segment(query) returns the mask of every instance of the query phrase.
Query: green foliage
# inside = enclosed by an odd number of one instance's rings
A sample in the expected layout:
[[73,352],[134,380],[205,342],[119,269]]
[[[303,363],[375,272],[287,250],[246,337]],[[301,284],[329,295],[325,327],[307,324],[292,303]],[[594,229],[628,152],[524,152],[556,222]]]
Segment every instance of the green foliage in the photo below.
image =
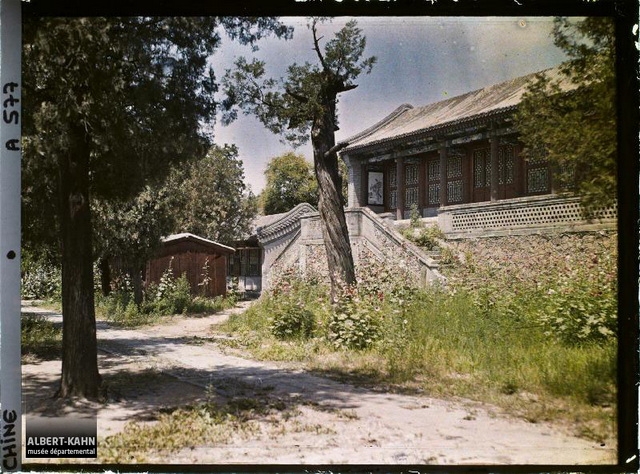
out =
[[303,155],[290,152],[270,159],[265,172],[266,184],[261,196],[263,210],[266,215],[287,212],[298,204],[306,202],[315,207],[318,201],[317,186],[312,165],[306,161]]
[[376,341],[380,339],[382,319],[380,312],[381,299],[377,299],[370,294],[361,294],[356,286],[351,285],[340,289],[335,306],[328,324],[328,338],[336,348],[361,350],[371,347]]
[[277,339],[309,338],[311,335],[315,326],[314,314],[305,307],[305,302],[301,300],[296,301],[292,298],[285,297],[277,301],[274,305],[274,310],[271,317],[271,332]]
[[188,166],[175,170],[167,185],[173,196],[172,210],[176,217],[174,232],[189,232],[218,242],[229,243],[240,238],[248,232],[250,224],[257,212],[257,200],[244,183],[244,174],[242,161],[238,157],[238,148],[234,145],[213,145],[204,158],[193,160]]
[[133,327],[151,323],[160,317],[180,314],[213,313],[226,309],[235,305],[236,299],[219,297],[214,298],[192,297],[190,285],[184,274],[176,279],[170,266],[163,274],[158,284],[149,284],[145,290],[142,305],[137,305],[134,300],[132,288],[128,278],[124,278],[116,289],[107,297],[101,297],[97,299],[98,311],[108,320],[127,327]]
[[[533,421],[559,419],[579,424],[587,437],[599,440],[612,435],[613,415],[609,407],[615,404],[616,360],[615,313],[616,240],[615,233],[514,237],[463,242],[451,246],[451,253],[467,254],[465,259],[447,268],[448,286],[424,289],[412,288],[410,279],[399,267],[372,262],[359,268],[357,286],[342,287],[335,305],[327,304],[322,285],[288,273],[246,313],[233,316],[224,328],[236,335],[233,345],[247,348],[260,358],[303,361],[311,368],[333,375],[379,386],[388,383],[419,389],[435,396],[460,396],[499,404],[513,413]],[[283,292],[299,308],[312,312],[317,325],[310,338],[293,338],[281,343],[272,333],[270,317]],[[532,396],[538,403],[526,402]]]
[[268,320],[270,332],[277,338],[283,340],[300,338],[307,339],[312,336],[317,325],[318,313],[317,308],[312,307],[313,293],[307,286],[305,280],[294,272],[290,271],[280,275],[270,295]]
[[538,297],[539,307],[537,312],[538,320],[545,330],[546,335],[557,337],[569,344],[582,344],[592,342],[602,342],[616,338],[617,324],[617,287],[615,279],[610,273],[604,271],[590,272],[588,268],[577,268],[569,275],[560,275],[552,287],[546,290],[546,297]]
[[415,237],[414,242],[419,246],[428,250],[434,250],[440,248],[439,241],[442,238],[442,234],[437,227],[431,226],[423,229]]
[[428,251],[432,251],[441,248],[440,241],[444,239],[444,235],[440,229],[436,226],[429,226],[425,227],[423,223],[420,221],[421,226],[416,226],[412,224],[410,227],[401,230],[401,234],[406,238],[414,243],[418,246]]
[[294,143],[306,143],[309,139],[312,122],[321,116],[330,108],[335,114],[335,94],[355,88],[353,82],[360,74],[369,74],[376,60],[375,56],[362,60],[367,41],[355,21],[350,21],[327,42],[322,53],[317,32],[318,25],[325,20],[313,19],[308,27],[312,30],[314,45],[319,61],[318,65],[307,62],[302,65],[294,63],[289,66],[286,79],[277,80],[265,77],[266,71],[265,63],[255,58],[250,61],[241,56],[236,62],[234,70],[228,71],[222,81],[227,98],[223,103],[224,110],[223,123],[229,123],[237,118],[238,109],[244,113],[254,115],[271,131]]
[[424,227],[424,223],[422,220],[422,216],[416,203],[413,203],[410,208],[410,228],[420,228]]
[[166,315],[181,314],[186,312],[192,299],[190,292],[190,285],[185,275],[181,275],[178,279],[174,278],[170,267],[163,275],[157,287],[150,286],[150,291],[147,291],[147,298],[143,304],[145,311],[161,315]]
[[[561,189],[578,193],[582,197],[589,216],[600,208],[612,204],[616,196],[616,164],[617,152],[615,94],[615,38],[613,20],[603,17],[589,17],[579,21],[563,18],[556,19],[554,25],[554,42],[570,57],[561,67],[561,77],[556,79],[542,74],[532,82],[519,107],[516,119],[525,147],[525,156],[531,160],[548,160],[555,172],[554,181]],[[571,85],[571,91],[566,93],[567,83]]]
[[62,339],[62,330],[51,322],[46,320],[43,316],[36,314],[28,314],[21,319],[21,351],[23,358],[35,358],[49,360],[60,358]]
[[96,256],[106,258],[117,255],[119,259],[125,267],[139,268],[144,264],[157,248],[162,237],[170,234],[175,226],[173,214],[176,208],[172,204],[173,197],[172,192],[166,187],[157,187],[145,186],[137,195],[129,199],[123,200],[114,199],[108,200],[95,200],[92,206],[93,215]]
[[[516,320],[525,320],[541,329],[546,336],[568,344],[611,342],[615,339],[617,324],[617,292],[616,235],[604,234],[566,234],[549,239],[541,236],[532,236],[525,238],[484,239],[475,243],[475,258],[457,266],[447,269],[450,283],[454,289],[468,292],[472,297],[478,309],[484,311],[494,308],[501,308],[506,311]],[[469,244],[458,244],[463,248],[472,248]]]
[[34,260],[27,255],[21,262],[21,297],[25,299],[42,299],[59,301],[61,297],[61,290],[62,280],[60,267],[52,264],[44,260]]

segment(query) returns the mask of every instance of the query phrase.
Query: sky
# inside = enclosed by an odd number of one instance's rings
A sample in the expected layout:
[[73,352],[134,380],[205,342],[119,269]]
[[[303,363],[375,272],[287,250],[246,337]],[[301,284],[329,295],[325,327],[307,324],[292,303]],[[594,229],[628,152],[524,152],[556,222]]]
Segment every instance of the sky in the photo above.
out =
[[[552,17],[358,17],[358,24],[367,40],[366,57],[377,56],[377,61],[369,75],[363,75],[356,81],[358,88],[339,95],[338,112],[340,129],[336,134],[337,141],[349,138],[374,124],[405,103],[422,106],[557,65],[565,59],[563,52],[552,44]],[[254,117],[239,115],[238,120],[229,126],[222,126],[219,119],[214,131],[216,144],[232,143],[237,145],[244,165],[246,183],[256,195],[264,188],[264,171],[270,159],[293,149],[290,144],[283,144],[280,137],[270,132]],[[238,56],[256,57],[265,61],[268,73],[275,78],[283,77],[289,63],[317,62],[312,46],[312,38],[305,18],[282,18],[283,22],[294,26],[294,38],[288,41],[271,38],[261,41],[257,52],[227,40],[211,62],[219,78]],[[319,33],[327,40],[350,19],[338,16],[329,24],[320,25]],[[312,161],[312,146],[306,145],[294,150]]]

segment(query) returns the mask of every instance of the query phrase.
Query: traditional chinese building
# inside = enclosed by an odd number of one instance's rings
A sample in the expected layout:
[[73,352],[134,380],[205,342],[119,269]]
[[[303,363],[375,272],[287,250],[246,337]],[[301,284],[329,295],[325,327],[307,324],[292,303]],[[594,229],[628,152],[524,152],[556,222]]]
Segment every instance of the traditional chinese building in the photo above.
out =
[[[422,107],[402,105],[381,121],[350,139],[342,154],[350,168],[349,183],[349,208],[365,206],[378,213],[391,212],[399,219],[406,219],[414,205],[423,217],[436,216],[441,209],[447,206],[489,202],[550,194],[554,192],[553,176],[547,162],[543,160],[524,159],[513,115],[525,92],[528,82],[535,77],[531,74]],[[558,70],[546,70],[545,74],[557,78]],[[566,83],[562,86],[569,89],[572,84]]]

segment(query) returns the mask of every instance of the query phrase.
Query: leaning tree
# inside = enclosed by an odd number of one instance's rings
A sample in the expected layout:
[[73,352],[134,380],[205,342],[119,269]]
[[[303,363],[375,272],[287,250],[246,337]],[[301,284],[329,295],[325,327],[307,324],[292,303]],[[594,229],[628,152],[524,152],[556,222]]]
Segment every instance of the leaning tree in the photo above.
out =
[[268,129],[295,144],[301,144],[311,139],[313,149],[315,174],[318,184],[318,207],[322,224],[324,241],[333,288],[335,289],[334,279],[339,279],[348,284],[355,283],[355,271],[344,211],[344,199],[342,195],[342,181],[339,173],[338,152],[345,144],[336,145],[335,132],[339,129],[336,108],[339,94],[356,88],[355,80],[363,73],[368,74],[376,61],[375,57],[363,58],[366,41],[356,21],[350,21],[321,47],[322,38],[318,33],[318,26],[324,19],[312,19],[308,26],[311,32],[313,49],[317,58],[317,63],[292,64],[288,67],[287,76],[278,80],[266,77],[265,62],[255,59],[249,61],[241,57],[235,62],[235,69],[228,71],[222,81],[227,97],[223,103],[225,110],[222,123],[229,123],[237,118],[238,111],[256,116]]
[[[60,396],[99,397],[100,377],[98,370],[93,277],[93,235],[91,203],[93,199],[123,199],[137,194],[148,185],[161,181],[175,164],[206,152],[211,140],[203,130],[203,124],[212,123],[216,109],[215,93],[218,85],[207,61],[219,45],[221,27],[232,39],[251,45],[263,36],[274,33],[281,37],[289,37],[291,30],[272,18],[168,18],[133,17],[129,18],[27,18],[24,23],[24,108],[29,111],[24,124],[26,169],[57,171],[57,180],[50,175],[26,175],[25,180],[48,180],[49,186],[24,186],[28,189],[49,191],[43,200],[57,201],[62,268],[63,345]],[[35,204],[38,197],[32,194],[26,203]]]

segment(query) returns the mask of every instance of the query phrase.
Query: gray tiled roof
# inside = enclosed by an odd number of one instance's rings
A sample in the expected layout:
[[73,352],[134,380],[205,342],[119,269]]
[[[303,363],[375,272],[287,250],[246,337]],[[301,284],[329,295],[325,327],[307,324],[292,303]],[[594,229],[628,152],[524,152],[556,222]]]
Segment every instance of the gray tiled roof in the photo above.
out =
[[[345,154],[363,147],[413,136],[471,120],[486,117],[513,109],[521,100],[528,83],[538,73],[534,73],[481,89],[425,106],[415,108],[408,104],[403,104],[389,115],[371,127],[345,141],[350,144],[344,150]],[[560,78],[559,69],[550,69],[543,72],[552,78]],[[563,88],[568,89],[572,87],[566,79],[562,84]]]
[[170,235],[161,239],[163,243],[167,244],[172,243],[190,241],[202,244],[212,248],[214,248],[224,253],[232,253],[236,251],[233,248],[208,239],[189,233],[179,233]]

